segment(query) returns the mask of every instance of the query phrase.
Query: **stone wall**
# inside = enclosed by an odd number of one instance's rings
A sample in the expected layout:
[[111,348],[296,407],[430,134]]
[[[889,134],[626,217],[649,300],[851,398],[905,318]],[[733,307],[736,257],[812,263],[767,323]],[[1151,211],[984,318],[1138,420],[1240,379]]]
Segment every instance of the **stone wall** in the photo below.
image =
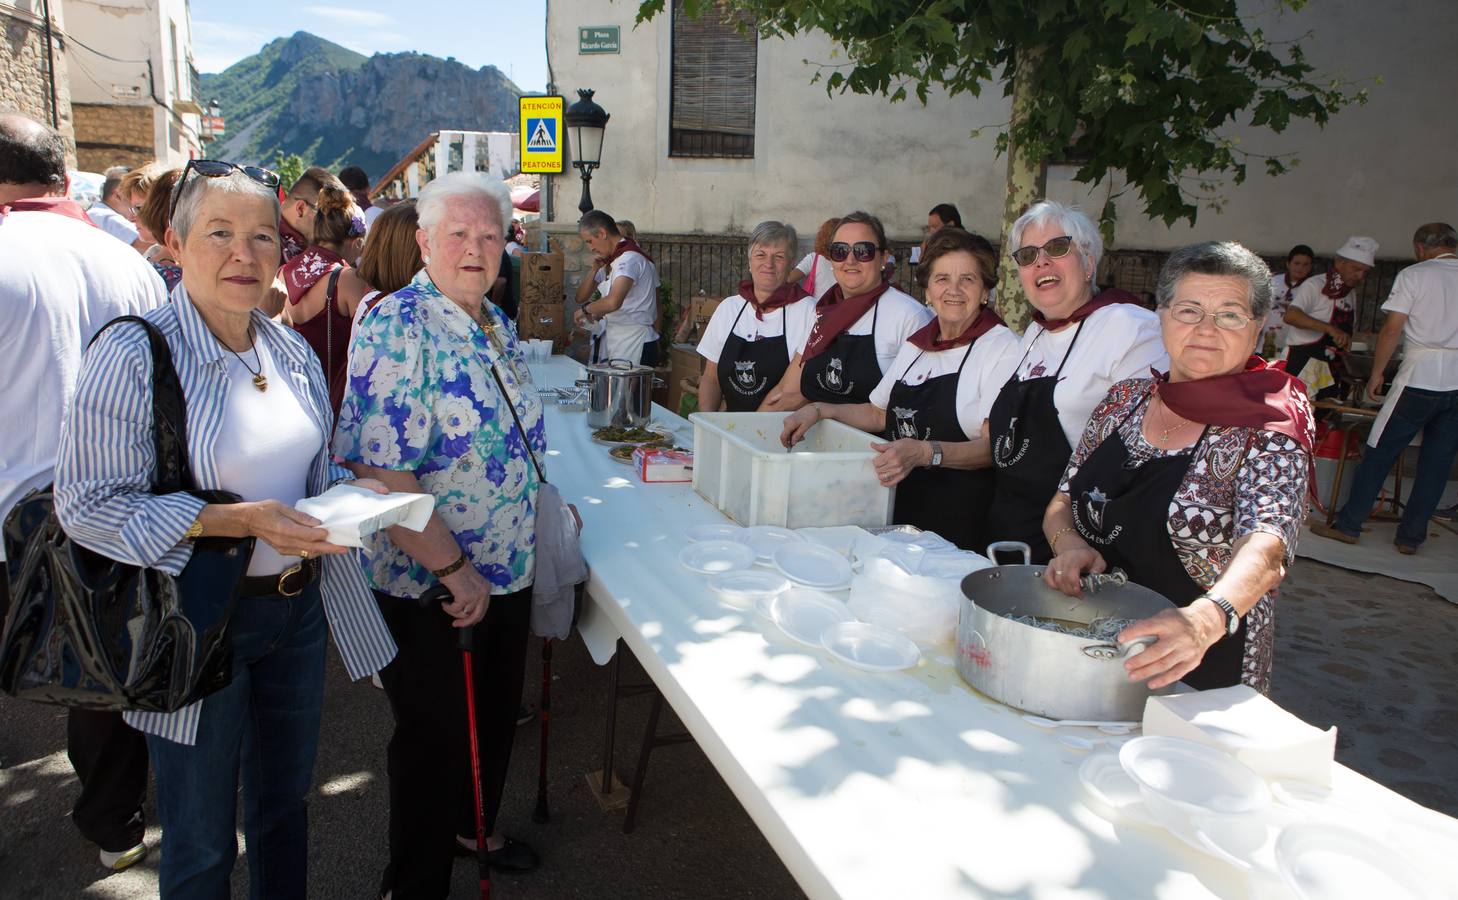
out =
[[153,109],[149,106],[77,103],[73,105],[78,165],[81,170],[99,173],[112,166],[136,167],[155,159]]
[[[47,124],[52,124],[51,90],[43,27],[38,2],[33,17],[23,1],[14,13],[0,6],[0,92],[0,110],[16,110]],[[54,50],[57,127],[68,142],[68,164],[74,164],[74,135],[69,87],[64,52],[58,47]]]

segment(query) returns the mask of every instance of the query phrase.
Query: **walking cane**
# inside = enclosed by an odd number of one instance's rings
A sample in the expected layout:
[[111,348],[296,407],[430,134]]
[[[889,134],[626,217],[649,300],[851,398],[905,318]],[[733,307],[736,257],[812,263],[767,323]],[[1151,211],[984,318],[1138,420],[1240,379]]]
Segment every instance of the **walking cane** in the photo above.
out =
[[548,823],[550,819],[547,796],[548,790],[548,771],[551,665],[553,649],[553,638],[545,638],[542,647],[542,678],[540,708],[539,781],[535,808],[532,817],[535,823]]
[[[457,628],[458,646],[462,652],[467,712],[469,748],[471,765],[476,832],[476,855],[481,900],[490,900],[490,869],[485,822],[473,672],[473,649],[474,627]],[[433,603],[451,601],[452,595],[443,585],[431,589],[418,599],[423,608]]]

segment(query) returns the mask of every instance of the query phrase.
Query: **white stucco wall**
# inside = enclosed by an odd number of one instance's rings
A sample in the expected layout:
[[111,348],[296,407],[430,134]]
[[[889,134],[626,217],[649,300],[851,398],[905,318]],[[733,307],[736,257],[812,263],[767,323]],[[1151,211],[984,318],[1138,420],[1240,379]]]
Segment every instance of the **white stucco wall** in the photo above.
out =
[[[970,227],[993,235],[999,228],[1005,161],[994,156],[995,126],[1009,118],[1001,84],[986,85],[981,98],[933,96],[927,105],[846,94],[828,97],[822,85],[809,83],[817,64],[841,61],[823,35],[759,42],[756,147],[752,161],[668,158],[670,18],[666,14],[634,30],[635,3],[557,0],[550,7],[548,37],[554,81],[570,105],[579,86],[597,89],[596,99],[612,116],[592,195],[597,206],[655,232],[741,232],[766,217],[785,219],[810,234],[823,218],[863,207],[881,216],[893,236],[916,237],[930,207],[943,200],[956,203]],[[1325,76],[1383,77],[1367,106],[1349,108],[1322,130],[1302,122],[1281,135],[1259,130],[1242,136],[1242,146],[1260,153],[1297,153],[1302,163],[1294,172],[1272,180],[1255,161],[1245,185],[1226,185],[1224,211],[1202,210],[1196,227],[1146,221],[1132,192],[1120,201],[1115,247],[1164,250],[1196,239],[1237,238],[1261,252],[1282,253],[1297,241],[1329,253],[1350,233],[1370,234],[1382,242],[1382,256],[1406,257],[1413,228],[1424,221],[1458,218],[1458,173],[1452,163],[1458,132],[1453,86],[1458,83],[1458,29],[1448,19],[1449,0],[1398,0],[1378,5],[1351,0],[1324,0],[1299,13],[1260,20],[1274,40],[1317,32],[1302,43],[1309,59]],[[589,25],[620,25],[621,55],[578,55],[576,28]],[[1079,200],[1096,215],[1109,187],[1088,190],[1057,169],[1050,173],[1049,194],[1057,199]],[[580,189],[575,171],[555,180],[555,220],[574,220]],[[974,140],[971,130],[994,125]]]

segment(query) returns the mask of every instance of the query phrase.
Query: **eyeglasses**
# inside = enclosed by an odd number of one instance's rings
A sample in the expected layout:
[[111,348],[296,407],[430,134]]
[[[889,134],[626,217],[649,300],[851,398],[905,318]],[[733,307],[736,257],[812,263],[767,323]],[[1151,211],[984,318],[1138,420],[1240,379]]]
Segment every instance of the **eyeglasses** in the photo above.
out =
[[280,183],[280,176],[271,170],[255,166],[244,166],[220,160],[194,159],[189,160],[174,187],[169,208],[169,222],[174,215],[189,174],[193,172],[208,178],[224,177],[235,171],[240,171],[253,180],[269,188],[277,190]]
[[1010,254],[1019,267],[1026,267],[1035,263],[1039,256],[1040,251],[1046,254],[1049,259],[1057,259],[1067,255],[1072,246],[1073,240],[1071,236],[1060,236],[1049,240],[1040,246],[1024,246]]
[[875,243],[863,241],[853,245],[843,242],[836,242],[829,245],[829,257],[835,262],[844,262],[852,253],[856,260],[862,262],[870,262],[880,250]]
[[1225,330],[1235,331],[1244,329],[1254,318],[1232,310],[1223,310],[1213,313],[1208,312],[1201,306],[1191,303],[1170,307],[1170,315],[1176,321],[1184,325],[1197,326],[1208,316],[1212,318],[1216,326]]

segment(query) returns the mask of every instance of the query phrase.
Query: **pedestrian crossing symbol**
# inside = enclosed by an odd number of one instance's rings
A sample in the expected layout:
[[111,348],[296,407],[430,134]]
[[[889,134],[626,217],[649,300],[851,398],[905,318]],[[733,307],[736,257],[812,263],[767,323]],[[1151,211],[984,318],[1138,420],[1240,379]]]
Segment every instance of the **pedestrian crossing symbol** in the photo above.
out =
[[556,129],[556,123],[554,119],[542,118],[527,118],[527,132],[529,136],[527,146],[529,152],[538,153],[555,153],[557,148]]
[[520,172],[534,174],[561,174],[564,170],[564,121],[565,103],[561,96],[526,95],[519,98],[518,137]]

